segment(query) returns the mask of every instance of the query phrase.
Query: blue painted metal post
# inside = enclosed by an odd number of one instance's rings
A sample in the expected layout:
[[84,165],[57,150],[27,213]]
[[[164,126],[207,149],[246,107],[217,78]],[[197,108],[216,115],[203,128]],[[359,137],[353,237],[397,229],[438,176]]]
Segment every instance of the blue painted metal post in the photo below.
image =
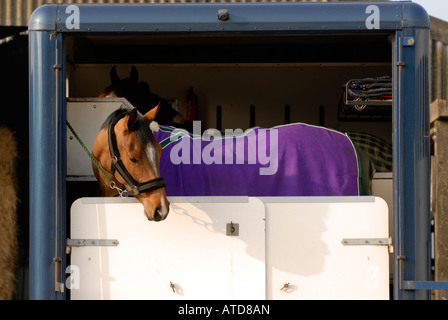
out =
[[62,245],[65,241],[65,137],[65,108],[63,108],[65,97],[65,82],[61,66],[63,54],[62,36],[53,32],[29,31],[30,63],[30,121],[30,251],[30,299],[64,299],[63,287],[60,283],[65,269],[63,255],[65,250]]
[[396,81],[396,101],[394,107],[394,194],[395,262],[394,299],[430,299],[430,290],[414,290],[402,284],[407,281],[430,281],[430,201],[429,197],[430,183],[429,134],[429,29],[405,29],[397,32],[395,77]]

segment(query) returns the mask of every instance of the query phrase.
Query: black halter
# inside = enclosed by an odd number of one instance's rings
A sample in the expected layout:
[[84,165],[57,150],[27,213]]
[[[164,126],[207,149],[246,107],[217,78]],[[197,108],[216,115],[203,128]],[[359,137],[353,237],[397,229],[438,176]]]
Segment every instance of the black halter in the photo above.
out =
[[140,193],[149,192],[159,188],[162,188],[166,186],[164,179],[160,177],[141,183],[137,183],[130,173],[128,171],[120,159],[120,154],[118,150],[114,128],[117,122],[128,113],[124,110],[120,113],[110,122],[108,130],[108,140],[110,153],[111,155],[112,163],[111,170],[113,175],[116,169],[126,182],[132,189],[128,191],[126,190],[122,193],[126,196],[132,196],[136,195]]

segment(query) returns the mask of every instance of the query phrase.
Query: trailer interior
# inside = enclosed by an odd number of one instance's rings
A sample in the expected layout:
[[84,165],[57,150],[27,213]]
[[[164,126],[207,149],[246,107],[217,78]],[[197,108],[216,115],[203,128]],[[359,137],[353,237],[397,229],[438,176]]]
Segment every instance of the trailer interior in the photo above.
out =
[[[172,102],[172,107],[185,116],[186,110],[186,98],[190,87],[193,87],[198,100],[196,120],[200,120],[203,128],[228,129],[247,129],[253,126],[268,128],[289,123],[300,122],[329,128],[342,132],[361,132],[374,136],[387,144],[392,145],[392,101],[378,105],[347,105],[344,98],[345,86],[349,80],[392,76],[393,35],[386,33],[372,34],[368,37],[353,33],[338,33],[326,34],[287,32],[278,33],[252,32],[225,33],[159,34],[112,35],[108,34],[79,34],[66,36],[66,89],[68,99],[87,98],[97,98],[104,89],[111,84],[110,75],[111,68],[115,66],[120,79],[129,77],[132,65],[138,69],[139,81],[148,82],[151,92]],[[97,195],[98,188],[93,176],[83,178],[67,176],[67,210],[77,198]],[[389,210],[389,228],[392,235],[392,172],[374,172],[371,193],[386,200]],[[391,284],[393,266],[390,258]]]
[[[341,131],[364,131],[391,143],[391,106],[368,106],[361,111],[343,104],[344,85],[352,79],[392,76],[392,37],[388,34],[378,34],[367,37],[354,34],[310,34],[284,33],[276,34],[251,32],[247,33],[202,34],[140,35],[131,36],[95,35],[70,36],[67,40],[67,93],[69,97],[97,97],[102,90],[110,84],[109,74],[111,67],[115,65],[120,78],[128,77],[132,66],[136,66],[139,73],[139,80],[149,83],[151,92],[175,102],[179,112],[185,114],[185,101],[189,88],[193,87],[198,99],[197,118],[207,128],[239,128],[244,130],[250,127],[250,105],[254,109],[255,125],[268,128],[290,122],[300,122],[328,127]],[[221,123],[217,122],[217,106],[221,107]]]

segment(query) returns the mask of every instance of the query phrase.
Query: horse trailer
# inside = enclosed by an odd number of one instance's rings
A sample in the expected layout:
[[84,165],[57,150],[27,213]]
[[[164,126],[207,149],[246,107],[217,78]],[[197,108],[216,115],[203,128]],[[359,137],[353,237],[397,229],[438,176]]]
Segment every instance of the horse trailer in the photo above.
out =
[[[36,9],[29,20],[30,160],[30,299],[430,299],[430,290],[448,290],[448,283],[430,280],[430,134],[429,111],[429,17],[423,8],[411,2],[336,3],[213,3],[157,4],[47,4]],[[158,223],[145,219],[140,202],[131,197],[99,197],[89,152],[105,118],[116,109],[136,106],[130,96],[99,97],[115,78],[137,77],[133,70],[138,70],[138,79],[149,85],[150,91],[166,100],[172,110],[201,126],[196,136],[215,138],[229,129],[250,133],[253,127],[281,129],[298,123],[310,135],[290,134],[270,147],[282,151],[280,144],[287,140],[289,144],[282,154],[289,163],[277,162],[285,178],[298,169],[317,185],[329,186],[311,176],[311,167],[322,176],[326,155],[333,166],[344,152],[325,147],[311,153],[309,161],[297,151],[292,165],[292,138],[300,138],[300,149],[323,142],[319,132],[353,146],[352,162],[346,169],[354,170],[356,190],[352,193],[295,192],[305,183],[291,178],[285,188],[280,188],[280,178],[266,180],[277,193],[250,192],[263,183],[241,173],[245,181],[222,181],[219,193],[210,187],[214,176],[205,177],[204,171],[188,171],[193,165],[166,170],[166,192],[171,204],[167,219]],[[171,140],[163,145],[161,169],[170,158],[174,148]],[[390,147],[370,154],[366,144],[380,144]],[[190,100],[193,91],[197,100],[193,116]],[[200,184],[202,192],[189,192]],[[176,171],[178,181],[167,177]],[[336,169],[335,180],[342,179]]]

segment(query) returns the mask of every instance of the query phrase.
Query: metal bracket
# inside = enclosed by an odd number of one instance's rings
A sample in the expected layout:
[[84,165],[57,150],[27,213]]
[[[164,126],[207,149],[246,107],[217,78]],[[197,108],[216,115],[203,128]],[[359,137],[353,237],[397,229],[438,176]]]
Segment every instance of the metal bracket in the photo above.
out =
[[357,245],[371,245],[388,246],[392,245],[392,241],[391,238],[357,238],[355,239],[344,239],[342,240],[342,244],[346,246]]
[[415,38],[413,37],[403,37],[402,40],[402,45],[405,46],[414,46],[415,42]]
[[66,242],[66,251],[68,255],[71,251],[71,247],[75,247],[96,246],[118,246],[119,242],[118,240],[114,239],[67,239]]
[[218,19],[222,21],[226,21],[229,20],[229,13],[227,9],[218,9]]
[[59,257],[55,257],[53,258],[53,262],[55,265],[55,277],[54,282],[55,288],[53,289],[57,292],[59,292],[63,293],[64,291],[64,284],[59,282],[59,270],[62,259]]
[[403,58],[402,49],[401,47],[411,47],[415,45],[415,38],[413,37],[403,37],[401,38],[400,39],[400,43],[401,45],[399,47],[399,58],[396,64],[400,69],[401,66],[401,68],[405,66],[406,64],[406,62],[401,58]]
[[239,224],[237,223],[233,223],[231,220],[231,222],[226,224],[226,235],[229,236],[238,236],[239,234]]

